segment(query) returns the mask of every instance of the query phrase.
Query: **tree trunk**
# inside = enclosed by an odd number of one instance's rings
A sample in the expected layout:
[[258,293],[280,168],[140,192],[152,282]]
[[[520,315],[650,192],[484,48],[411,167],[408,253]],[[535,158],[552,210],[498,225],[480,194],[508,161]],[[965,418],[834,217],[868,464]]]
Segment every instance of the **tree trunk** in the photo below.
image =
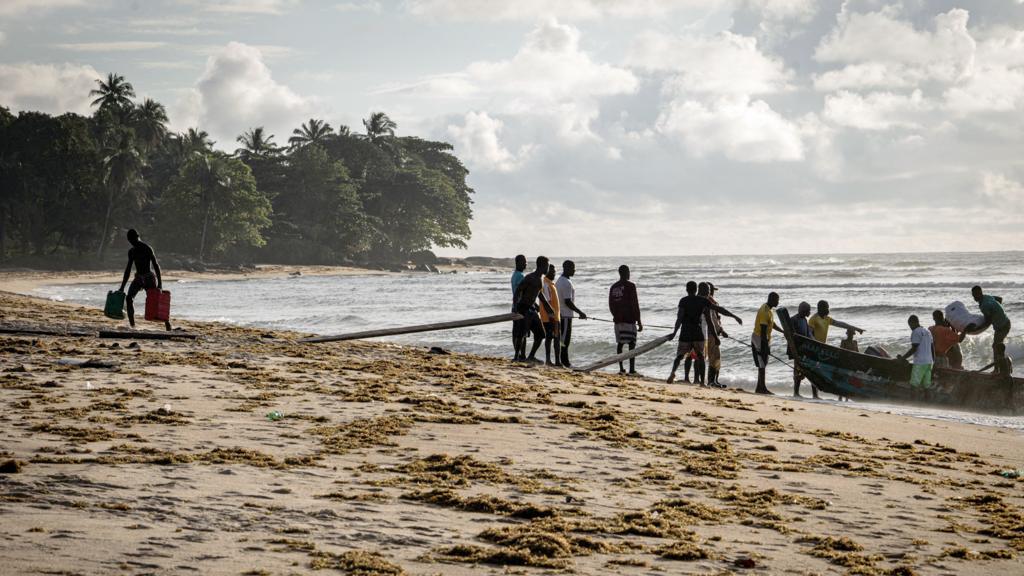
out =
[[199,261],[205,264],[204,257],[207,232],[210,214],[212,206],[207,206],[204,217],[199,254]]
[[106,244],[109,234],[109,225],[114,199],[114,188],[112,186],[108,197],[108,202],[105,215],[100,242],[97,254],[97,260],[101,261],[103,257],[106,248]]

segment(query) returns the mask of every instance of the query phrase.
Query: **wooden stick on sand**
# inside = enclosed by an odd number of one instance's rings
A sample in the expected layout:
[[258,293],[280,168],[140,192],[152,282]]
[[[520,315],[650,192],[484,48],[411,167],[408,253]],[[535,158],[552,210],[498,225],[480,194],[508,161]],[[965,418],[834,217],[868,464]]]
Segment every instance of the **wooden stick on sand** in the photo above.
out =
[[317,343],[363,339],[395,335],[443,330],[511,321],[522,319],[521,315],[513,313],[447,322],[411,326],[358,332],[336,335],[330,335],[306,338],[299,341],[303,343]]
[[590,372],[610,365],[619,362],[627,360],[646,353],[659,347],[672,339],[673,335],[668,334],[636,348],[619,354],[608,357],[586,366],[574,369],[574,371],[581,372]]

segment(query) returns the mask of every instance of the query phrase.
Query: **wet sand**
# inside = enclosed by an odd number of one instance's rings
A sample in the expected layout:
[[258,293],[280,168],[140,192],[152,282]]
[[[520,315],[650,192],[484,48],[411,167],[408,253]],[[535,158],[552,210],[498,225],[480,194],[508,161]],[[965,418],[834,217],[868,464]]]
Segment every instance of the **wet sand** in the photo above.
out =
[[[181,321],[199,339],[164,341],[0,334],[0,506],[3,573],[290,574],[322,569],[351,574],[660,573],[1007,574],[1024,572],[1024,479],[1003,478],[999,471],[1024,467],[1024,437],[1011,431],[879,413],[608,375],[583,375],[461,354],[433,355],[424,350],[377,343],[297,344],[296,334]],[[97,330],[117,326],[95,310],[0,293],[0,324]],[[59,363],[60,359],[109,361],[113,368],[85,368]]]

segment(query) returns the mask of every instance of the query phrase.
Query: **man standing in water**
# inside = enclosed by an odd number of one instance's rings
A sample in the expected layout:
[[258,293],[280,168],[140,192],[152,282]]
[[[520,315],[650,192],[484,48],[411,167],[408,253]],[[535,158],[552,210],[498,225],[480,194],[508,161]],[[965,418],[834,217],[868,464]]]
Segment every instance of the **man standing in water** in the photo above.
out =
[[[808,321],[811,311],[810,304],[804,301],[799,304],[797,314],[792,317],[792,327],[795,334],[810,338],[814,337],[809,325]],[[793,397],[801,397],[799,391],[801,382],[805,377],[798,367],[794,366],[793,378],[794,384]],[[819,399],[818,391],[815,385],[811,383],[813,399]],[[796,351],[791,349],[788,353],[789,358],[795,361],[797,357]]]
[[[680,363],[691,351],[696,353],[699,362],[698,366],[703,366],[703,360],[705,349],[705,334],[701,327],[701,318],[705,320],[707,327],[712,325],[710,315],[711,311],[716,311],[723,315],[734,318],[742,326],[742,320],[727,310],[710,302],[707,298],[697,295],[697,282],[689,281],[686,285],[687,295],[679,301],[677,317],[672,336],[680,335],[676,356],[667,382],[672,383],[675,379],[675,375]],[[720,343],[718,335],[711,330],[709,337]]]
[[[513,360],[521,360],[525,359],[525,319],[513,320],[513,332],[514,356]],[[517,255],[515,258],[515,269],[511,277],[511,285],[513,300],[512,311],[515,312],[517,307],[516,297],[518,288],[525,276],[527,261],[525,255]]]
[[757,313],[751,343],[754,361],[758,371],[758,378],[755,393],[771,395],[772,393],[766,388],[766,371],[767,363],[770,352],[770,343],[773,329],[782,333],[782,329],[775,323],[773,309],[779,305],[779,295],[775,292],[770,292],[766,302],[759,309]]
[[575,263],[566,259],[563,263],[563,272],[556,283],[556,288],[561,300],[560,304],[561,358],[562,367],[571,368],[568,351],[571,341],[573,313],[579,314],[580,319],[586,319],[587,315],[580,310],[575,304],[575,290],[571,279],[575,274]]
[[[707,381],[709,385],[715,386],[721,388],[726,387],[719,382],[719,378],[721,367],[721,351],[720,342],[710,338],[706,340],[708,372],[707,373]],[[728,335],[721,326],[721,315],[716,311],[712,310],[711,315],[715,333],[723,337],[728,337]],[[707,298],[714,305],[719,305],[714,296],[717,289],[711,282],[707,282],[708,292]],[[700,286],[698,292],[700,294]]]
[[[136,230],[130,228],[127,233],[127,238],[132,246],[128,253],[128,261],[119,290],[123,293],[134,264],[136,274],[129,287],[126,296],[126,306],[130,327],[135,328],[134,309],[133,300],[141,289],[162,289],[162,282],[161,271],[153,249],[147,244],[141,241],[140,237]],[[164,322],[166,330],[172,330],[169,320]],[[152,263],[152,271],[149,269]]]
[[[994,331],[993,344],[993,362],[998,363],[1006,352],[999,352],[1006,348],[998,346],[1004,343],[1011,327],[1011,323],[1004,310],[1001,298],[984,294],[982,288],[976,285],[972,289],[972,297],[978,303],[984,319],[983,324],[977,328],[978,332],[982,331],[992,326]],[[966,331],[959,338],[961,342],[966,335]]]
[[[631,350],[636,348],[637,333],[643,330],[636,287],[634,283],[630,281],[630,268],[623,264],[618,270],[621,279],[610,287],[609,294],[609,308],[613,317],[617,348],[617,354],[621,354],[625,345]],[[635,358],[630,358],[629,363],[630,367],[629,374],[636,375]],[[625,366],[620,362],[620,374],[626,374]]]
[[[541,319],[544,324],[545,334],[545,363],[549,366],[561,366],[559,334],[560,310],[560,302],[554,280],[556,272],[555,265],[548,264],[548,270],[543,279],[544,285],[541,293],[552,309],[552,313],[548,314],[545,308],[541,307],[540,311]],[[554,344],[554,363],[551,354],[552,344]]]
[[833,325],[840,328],[848,330],[851,329],[863,334],[864,330],[835,319],[830,316],[830,310],[829,303],[824,300],[820,300],[817,305],[817,313],[807,321],[814,335],[814,339],[825,344],[828,335],[829,327]]
[[932,370],[934,359],[931,333],[920,325],[917,315],[911,315],[908,319],[908,324],[912,331],[911,340],[911,348],[905,353],[897,357],[900,361],[913,356],[913,364],[910,381],[911,387],[915,389],[928,389],[931,385]]
[[553,315],[553,310],[543,294],[543,278],[548,269],[549,261],[546,256],[539,256],[536,261],[537,267],[535,271],[525,276],[518,286],[516,296],[516,312],[524,317],[524,333],[522,347],[525,351],[525,340],[528,333],[533,333],[534,339],[531,351],[527,357],[520,360],[536,361],[535,354],[543,342],[545,334],[543,325],[537,311],[536,303],[538,299],[548,315]]

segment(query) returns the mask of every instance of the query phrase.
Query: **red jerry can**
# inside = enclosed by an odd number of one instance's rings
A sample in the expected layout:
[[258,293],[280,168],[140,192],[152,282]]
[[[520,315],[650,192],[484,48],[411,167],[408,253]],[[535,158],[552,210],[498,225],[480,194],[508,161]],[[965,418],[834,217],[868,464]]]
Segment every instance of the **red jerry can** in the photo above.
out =
[[145,320],[150,321],[168,321],[169,317],[171,302],[171,295],[170,291],[151,288],[146,290]]

